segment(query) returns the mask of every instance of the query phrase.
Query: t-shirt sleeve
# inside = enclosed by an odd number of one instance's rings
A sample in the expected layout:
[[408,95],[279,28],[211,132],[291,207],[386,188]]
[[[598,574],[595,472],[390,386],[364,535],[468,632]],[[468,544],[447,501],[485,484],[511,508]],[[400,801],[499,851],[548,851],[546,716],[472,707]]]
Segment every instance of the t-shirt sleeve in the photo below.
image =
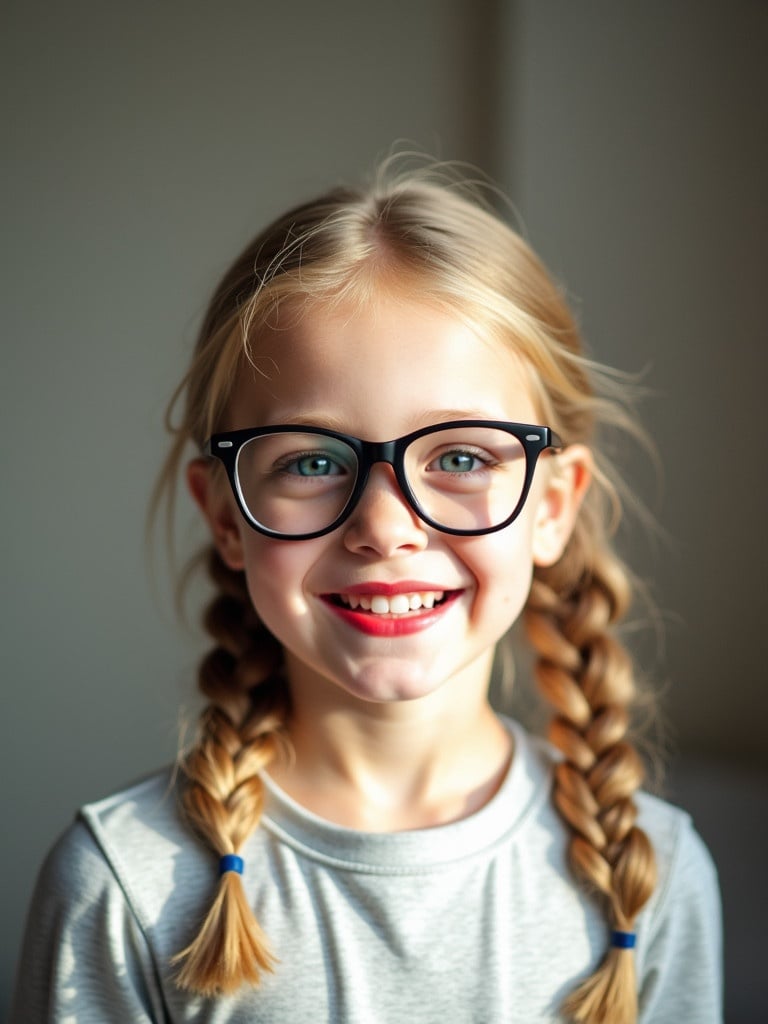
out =
[[721,1024],[723,1019],[722,998],[722,932],[720,899],[716,868],[706,847],[685,816],[681,822],[668,873],[660,882],[661,887],[643,938],[648,947],[644,959],[640,990],[640,1024]]
[[39,875],[29,911],[9,1024],[41,1024],[45,1022],[89,1024],[130,1021],[134,1024],[166,1021],[157,976],[142,929],[109,865],[84,822],[77,821],[50,852]]

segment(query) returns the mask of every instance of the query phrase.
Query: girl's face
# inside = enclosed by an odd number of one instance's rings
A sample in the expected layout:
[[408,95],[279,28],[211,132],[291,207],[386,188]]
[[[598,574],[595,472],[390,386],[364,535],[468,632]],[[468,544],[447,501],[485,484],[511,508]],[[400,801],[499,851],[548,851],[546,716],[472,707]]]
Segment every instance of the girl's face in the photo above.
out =
[[[407,504],[388,464],[375,464],[364,492],[352,515],[332,533],[312,540],[290,541],[267,538],[250,527],[237,510],[227,484],[200,459],[189,467],[189,486],[208,518],[220,552],[230,567],[245,570],[250,594],[259,617],[283,645],[293,694],[332,695],[343,703],[407,701],[426,696],[448,686],[486,687],[494,645],[516,619],[526,600],[535,561],[546,565],[559,558],[588,478],[588,452],[576,446],[557,456],[541,456],[527,503],[518,518],[502,531],[473,538],[443,534],[422,522]],[[283,329],[267,332],[254,344],[257,372],[246,372],[236,389],[225,429],[282,424],[303,424],[330,428],[370,440],[390,440],[425,426],[462,418],[541,422],[520,364],[509,349],[481,339],[461,320],[410,298],[386,295],[362,310],[313,310]],[[420,594],[422,607],[405,613],[379,615],[361,608],[354,614],[342,606],[385,596]]]

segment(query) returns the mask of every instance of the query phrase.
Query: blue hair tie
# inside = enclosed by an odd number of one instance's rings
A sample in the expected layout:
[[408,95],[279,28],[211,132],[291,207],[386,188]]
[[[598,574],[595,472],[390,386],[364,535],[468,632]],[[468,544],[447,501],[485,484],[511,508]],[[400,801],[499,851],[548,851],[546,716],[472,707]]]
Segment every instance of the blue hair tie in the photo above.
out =
[[241,875],[243,874],[244,862],[242,858],[233,854],[228,854],[221,857],[219,863],[219,873],[222,875],[228,872],[235,872]]
[[633,949],[636,944],[636,933],[619,930],[614,930],[611,935],[611,946],[615,948],[624,949]]

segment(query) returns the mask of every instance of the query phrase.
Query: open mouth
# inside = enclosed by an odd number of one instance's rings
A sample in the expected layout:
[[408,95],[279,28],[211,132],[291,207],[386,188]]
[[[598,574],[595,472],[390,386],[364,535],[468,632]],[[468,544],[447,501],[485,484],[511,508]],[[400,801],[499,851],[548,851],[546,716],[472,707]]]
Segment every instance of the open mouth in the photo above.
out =
[[326,600],[337,607],[370,614],[376,616],[405,616],[424,610],[431,610],[441,605],[459,593],[458,591],[442,591],[438,590],[396,594],[389,596],[378,594],[326,594]]

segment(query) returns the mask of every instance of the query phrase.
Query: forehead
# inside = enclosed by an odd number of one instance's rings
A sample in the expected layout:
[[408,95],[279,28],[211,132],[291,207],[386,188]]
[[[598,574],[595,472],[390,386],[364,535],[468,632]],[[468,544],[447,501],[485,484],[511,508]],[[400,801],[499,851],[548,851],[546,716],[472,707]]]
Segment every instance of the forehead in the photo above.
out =
[[526,370],[512,346],[487,337],[457,314],[411,298],[387,294],[364,306],[330,308],[315,306],[303,309],[300,315],[284,315],[278,324],[260,332],[251,345],[252,365],[246,365],[237,383],[227,418],[229,429],[276,423],[309,423],[330,427],[372,439],[398,436],[426,424],[460,417],[514,420],[532,423],[537,417]]

